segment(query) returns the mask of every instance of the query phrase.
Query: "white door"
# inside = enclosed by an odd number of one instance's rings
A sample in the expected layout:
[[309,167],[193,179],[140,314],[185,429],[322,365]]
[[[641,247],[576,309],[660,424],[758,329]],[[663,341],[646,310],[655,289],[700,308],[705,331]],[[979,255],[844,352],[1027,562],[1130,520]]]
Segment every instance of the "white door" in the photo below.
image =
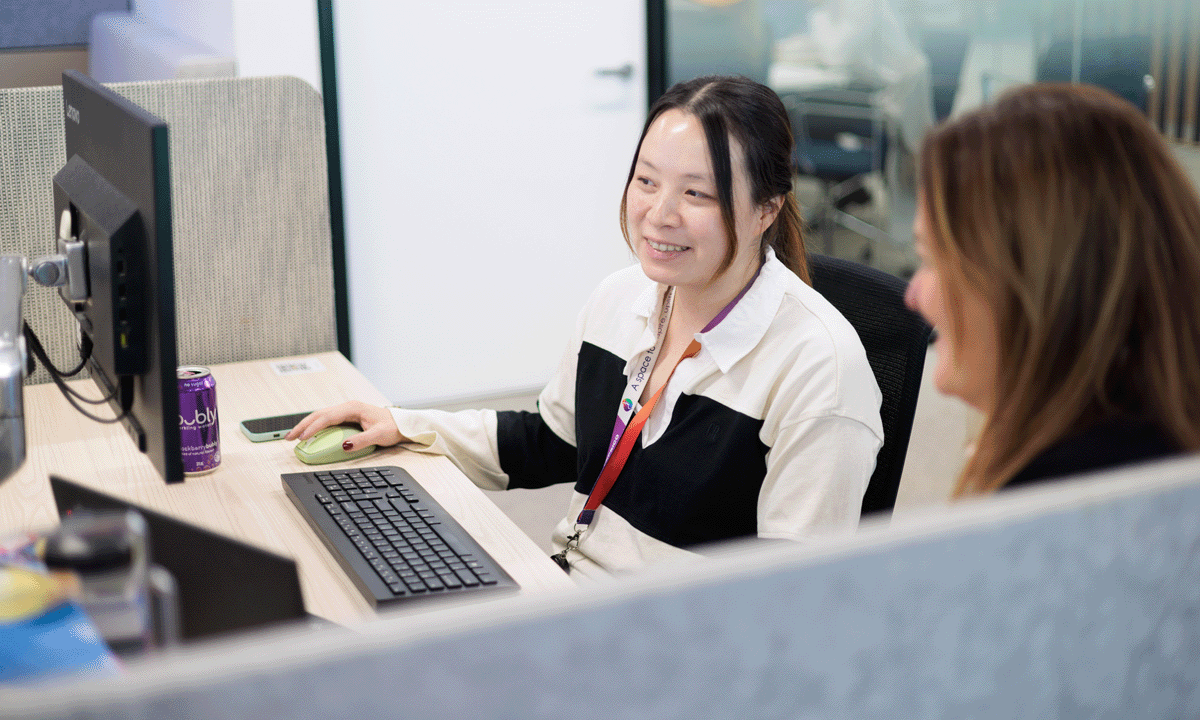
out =
[[645,21],[643,0],[555,0],[396,2],[336,1],[334,11],[353,361],[393,403],[419,405],[527,390],[544,385],[566,346],[578,312],[598,280],[633,260],[621,237],[618,222],[620,196],[645,112]]

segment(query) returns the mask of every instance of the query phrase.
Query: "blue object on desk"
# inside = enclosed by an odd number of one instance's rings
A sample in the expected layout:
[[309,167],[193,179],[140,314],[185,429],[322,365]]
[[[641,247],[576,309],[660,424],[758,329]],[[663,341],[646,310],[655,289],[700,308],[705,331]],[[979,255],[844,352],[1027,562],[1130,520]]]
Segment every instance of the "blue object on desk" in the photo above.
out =
[[0,682],[25,682],[45,680],[58,676],[77,674],[108,676],[119,673],[120,665],[99,634],[95,626],[76,602],[63,599],[55,586],[58,581],[43,573],[25,566],[0,565]]

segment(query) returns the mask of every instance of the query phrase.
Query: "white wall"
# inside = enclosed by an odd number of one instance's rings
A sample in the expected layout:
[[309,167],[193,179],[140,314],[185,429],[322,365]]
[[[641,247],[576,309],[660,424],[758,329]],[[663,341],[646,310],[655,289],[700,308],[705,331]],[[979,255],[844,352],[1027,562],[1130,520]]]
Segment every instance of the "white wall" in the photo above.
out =
[[232,4],[234,54],[238,62],[238,75],[245,76],[291,75],[301,78],[320,91],[322,86],[319,59],[316,4],[310,0],[223,0]]
[[[384,0],[344,0],[334,5],[351,319],[352,360],[393,403],[420,405],[526,391],[545,384],[568,340],[579,309],[600,278],[632,261],[618,230],[618,206],[628,164],[645,113],[645,20],[642,0],[520,0],[499,4],[486,0],[444,0],[434,3],[396,3]],[[300,0],[137,0],[138,16],[217,48],[232,48],[240,76],[292,74],[321,89],[315,2]],[[630,79],[602,78],[595,70],[632,65]]]
[[[644,118],[644,3],[639,0],[524,0],[499,4],[483,0],[443,0],[437,3],[339,3],[334,6],[350,290],[353,362],[394,403],[416,405],[525,390],[545,384],[569,340],[577,314],[595,285],[608,273],[632,262],[619,230],[618,207],[632,152]],[[598,77],[595,70],[629,63],[637,70],[629,81]]]

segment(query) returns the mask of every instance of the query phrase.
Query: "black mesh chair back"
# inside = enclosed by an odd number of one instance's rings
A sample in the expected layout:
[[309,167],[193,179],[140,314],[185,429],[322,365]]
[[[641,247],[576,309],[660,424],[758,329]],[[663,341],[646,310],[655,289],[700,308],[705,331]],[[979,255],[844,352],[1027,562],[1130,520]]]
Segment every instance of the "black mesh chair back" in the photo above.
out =
[[895,502],[906,456],[931,330],[928,324],[904,305],[906,283],[895,276],[858,263],[822,255],[809,254],[809,265],[814,288],[845,316],[858,333],[882,394],[881,416],[885,439],[877,456],[876,465],[863,500],[862,510],[863,516],[891,511]]

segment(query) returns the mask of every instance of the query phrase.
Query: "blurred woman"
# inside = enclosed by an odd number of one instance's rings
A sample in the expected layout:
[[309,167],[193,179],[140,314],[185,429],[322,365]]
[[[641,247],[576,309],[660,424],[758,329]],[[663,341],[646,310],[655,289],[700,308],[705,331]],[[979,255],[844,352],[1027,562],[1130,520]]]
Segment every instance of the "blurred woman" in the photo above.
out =
[[979,437],[954,490],[957,497],[1166,456],[1200,447],[1200,198],[1162,139],[1135,107],[1101,89],[1079,85],[1039,84],[1010,91],[994,104],[930,131],[920,157],[920,195],[914,229],[922,265],[909,286],[908,303],[930,321],[938,332],[935,383],[940,391],[960,397],[984,415]]

